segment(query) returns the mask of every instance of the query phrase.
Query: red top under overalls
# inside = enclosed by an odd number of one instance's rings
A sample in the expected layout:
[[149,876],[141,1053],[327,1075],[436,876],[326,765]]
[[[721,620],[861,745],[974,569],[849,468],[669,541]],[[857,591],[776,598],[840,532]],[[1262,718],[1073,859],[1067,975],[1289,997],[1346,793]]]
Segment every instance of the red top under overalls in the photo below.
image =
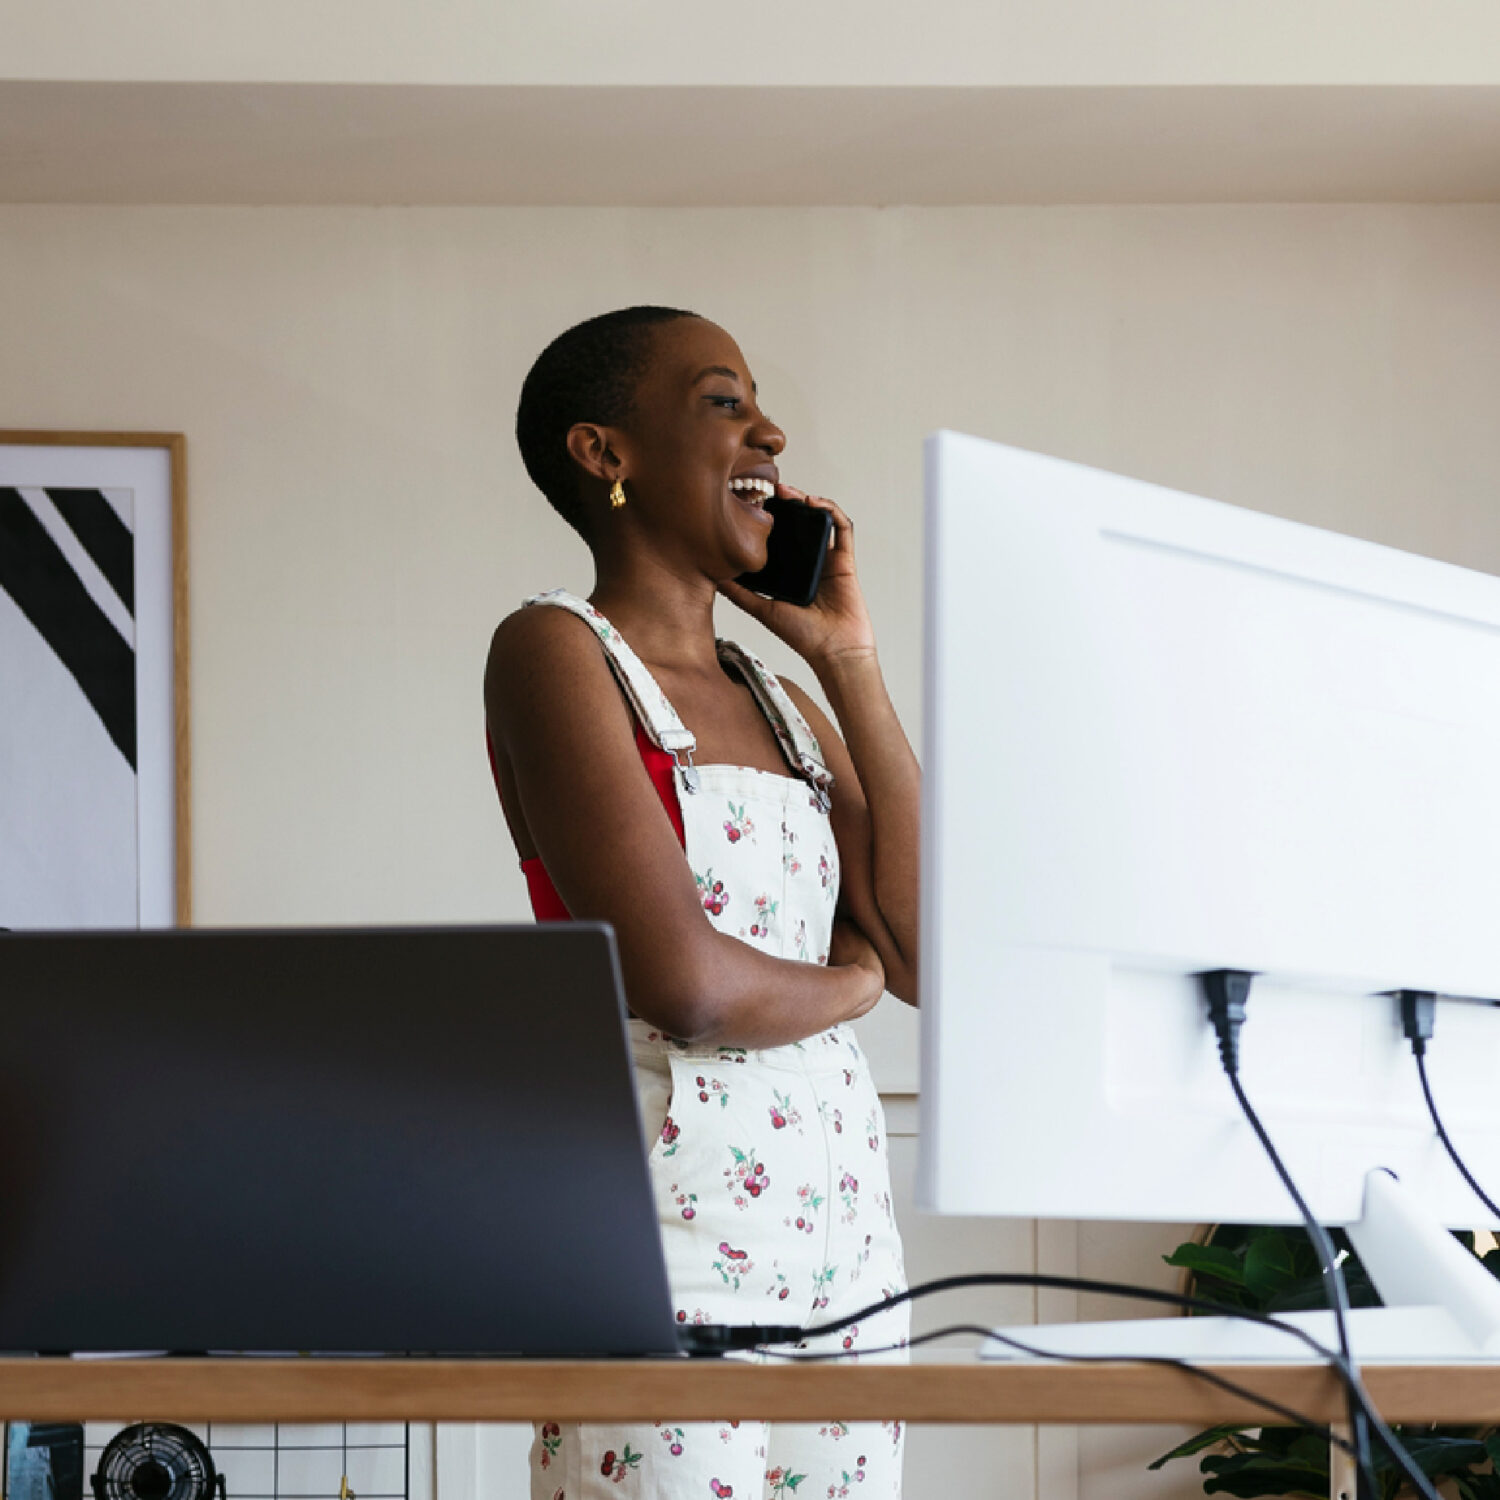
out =
[[[636,744],[648,774],[662,802],[679,841],[685,847],[684,826],[674,784],[674,757],[653,743],[637,720],[635,727]],[[526,881],[534,916],[538,922],[571,921],[571,915],[558,894],[541,858],[534,856],[519,863]],[[492,740],[486,730],[487,751],[498,794],[500,788],[498,765]]]

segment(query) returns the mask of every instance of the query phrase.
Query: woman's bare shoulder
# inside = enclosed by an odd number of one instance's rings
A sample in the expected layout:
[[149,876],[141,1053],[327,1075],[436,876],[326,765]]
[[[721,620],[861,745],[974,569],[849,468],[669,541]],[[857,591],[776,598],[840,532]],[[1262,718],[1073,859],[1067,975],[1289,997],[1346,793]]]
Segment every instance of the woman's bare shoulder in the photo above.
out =
[[587,642],[597,640],[590,626],[569,609],[538,603],[518,607],[500,621],[492,635],[491,650],[492,659],[498,649],[529,651],[538,647],[549,649],[552,642]]
[[545,673],[559,668],[584,669],[593,665],[608,672],[600,644],[588,624],[564,608],[539,606],[521,607],[501,620],[492,635],[486,669],[487,694],[491,685],[527,676],[539,669]]
[[619,695],[601,645],[588,624],[563,608],[535,606],[516,610],[501,621],[492,635],[485,673],[485,704],[492,731],[531,718],[545,705],[587,715],[618,707]]

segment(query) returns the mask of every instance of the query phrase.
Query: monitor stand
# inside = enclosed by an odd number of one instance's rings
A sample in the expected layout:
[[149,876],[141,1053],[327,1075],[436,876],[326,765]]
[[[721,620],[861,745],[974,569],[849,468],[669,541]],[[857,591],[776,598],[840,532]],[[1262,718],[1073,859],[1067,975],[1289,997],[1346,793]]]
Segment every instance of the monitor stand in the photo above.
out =
[[[1355,1363],[1500,1363],[1500,1282],[1442,1226],[1435,1223],[1390,1172],[1377,1169],[1366,1177],[1362,1219],[1346,1230],[1385,1306],[1351,1311],[1346,1326]],[[1176,1318],[1017,1326],[996,1331],[1059,1357],[1130,1358],[1166,1356],[1206,1363],[1318,1363],[1320,1358],[1307,1345],[1278,1329],[1229,1317],[1181,1317]],[[1278,1314],[1281,1320],[1300,1327],[1330,1351],[1338,1346],[1332,1312]],[[981,1359],[1022,1360],[1040,1357],[1022,1354],[993,1337],[980,1350]]]

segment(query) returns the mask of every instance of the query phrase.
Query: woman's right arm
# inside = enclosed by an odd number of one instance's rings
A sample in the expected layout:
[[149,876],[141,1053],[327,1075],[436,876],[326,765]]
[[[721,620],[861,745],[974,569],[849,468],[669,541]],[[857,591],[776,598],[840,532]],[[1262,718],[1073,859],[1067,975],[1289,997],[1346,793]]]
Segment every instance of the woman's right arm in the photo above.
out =
[[700,1044],[762,1048],[799,1040],[870,1010],[882,994],[885,975],[873,948],[855,933],[840,932],[828,967],[772,957],[714,929],[703,911],[692,873],[636,747],[633,719],[593,633],[585,623],[557,608],[520,610],[501,623],[492,641],[485,681],[486,714],[492,743],[509,762],[526,827],[562,900],[575,919],[606,921],[614,926],[630,1009],[673,1037]]

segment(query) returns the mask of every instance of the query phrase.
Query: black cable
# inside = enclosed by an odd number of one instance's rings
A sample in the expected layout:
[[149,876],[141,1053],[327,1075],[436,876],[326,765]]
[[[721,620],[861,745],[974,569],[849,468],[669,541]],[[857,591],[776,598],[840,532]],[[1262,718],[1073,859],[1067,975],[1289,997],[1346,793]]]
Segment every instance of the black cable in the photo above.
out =
[[1415,1056],[1424,1095],[1437,1134],[1457,1169],[1491,1215],[1500,1220],[1500,1208],[1482,1188],[1456,1150],[1440,1118],[1430,1086],[1425,1067],[1425,1058],[1419,1051]]
[[1348,1297],[1332,1243],[1306,1204],[1248,1099],[1239,1080],[1239,1034],[1246,1018],[1248,997],[1255,975],[1238,970],[1217,970],[1199,976],[1218,1043],[1223,1070],[1245,1116],[1282,1183],[1298,1209],[1319,1260],[1327,1298],[1333,1314],[1340,1358],[1347,1377],[1349,1424],[1356,1451],[1360,1500],[1373,1500],[1375,1489],[1367,1423],[1357,1394],[1357,1378],[1347,1331]]
[[1348,1304],[1347,1293],[1332,1243],[1301,1195],[1243,1089],[1238,1077],[1238,1035],[1246,1014],[1246,1002],[1253,974],[1224,970],[1201,975],[1211,1021],[1217,1034],[1224,1070],[1243,1113],[1296,1206],[1322,1265],[1322,1273],[1335,1323],[1339,1347],[1338,1361],[1349,1398],[1349,1419],[1356,1455],[1360,1500],[1371,1500],[1377,1494],[1368,1431],[1373,1426],[1392,1460],[1424,1500],[1441,1500],[1433,1486],[1382,1420],[1364,1388],[1350,1350],[1347,1327]]
[[1337,1355],[1300,1327],[1266,1314],[1202,1298],[1132,1284],[1043,1273],[965,1273],[926,1281],[867,1305],[842,1318],[815,1325],[694,1325],[678,1329],[679,1348],[695,1356],[715,1356],[778,1344],[789,1344],[839,1331],[905,1303],[935,1293],[979,1287],[1019,1287],[1051,1289],[1098,1294],[1159,1303],[1190,1311],[1227,1317],[1278,1329],[1302,1343],[1323,1361],[1337,1364]]
[[1403,1032],[1411,1046],[1424,1096],[1435,1131],[1456,1168],[1491,1215],[1500,1220],[1500,1208],[1483,1189],[1462,1159],[1445,1129],[1437,1108],[1425,1067],[1426,1042],[1432,1037],[1435,1027],[1436,994],[1424,991],[1400,990],[1392,993],[1399,1003]]
[[[908,1349],[960,1334],[969,1334],[991,1339],[1033,1357],[1067,1363],[1119,1363],[1115,1355],[1067,1353],[1041,1348],[995,1330],[974,1324],[955,1324],[915,1336],[905,1342],[871,1348],[813,1352],[761,1350],[768,1357],[800,1362],[819,1362],[866,1357]],[[1168,1356],[1133,1356],[1130,1361],[1177,1369],[1240,1398],[1250,1401],[1352,1454],[1353,1445],[1329,1428],[1298,1411],[1187,1360]]]
[[1350,1310],[1342,1274],[1337,1265],[1337,1253],[1325,1230],[1315,1218],[1289,1174],[1244,1091],[1237,1074],[1229,1074],[1229,1081],[1241,1108],[1301,1215],[1307,1232],[1320,1259],[1325,1291],[1334,1315],[1340,1357],[1353,1368],[1349,1343],[1346,1319]]
[[1376,1492],[1366,1413],[1357,1371],[1352,1358],[1346,1319],[1349,1311],[1347,1292],[1332,1242],[1302,1197],[1243,1090],[1237,1071],[1226,1074],[1242,1110],[1303,1219],[1305,1228],[1319,1258],[1325,1289],[1334,1318],[1340,1363],[1343,1365],[1350,1408],[1350,1421],[1362,1489],[1367,1486],[1371,1498]]
[[754,1351],[767,1358],[796,1362],[824,1362],[865,1359],[877,1355],[900,1352],[934,1342],[940,1339],[964,1334],[987,1338],[992,1337],[993,1329],[977,1324],[952,1324],[894,1343],[865,1348],[822,1351],[788,1350],[761,1346]]
[[1124,1283],[1043,1273],[996,1273],[967,1273],[929,1280],[869,1305],[844,1318],[797,1329],[784,1337],[785,1330],[762,1330],[757,1343],[788,1342],[833,1333],[906,1302],[935,1293],[969,1288],[1005,1286],[1063,1290],[1114,1296],[1163,1304],[1203,1313],[1224,1316],[1279,1329],[1304,1344],[1325,1362],[1335,1360],[1335,1354],[1302,1328],[1265,1314],[1202,1298]]
[[[1121,1283],[1039,1273],[972,1273],[931,1280],[869,1305],[850,1316],[812,1327],[703,1325],[697,1332],[714,1333],[720,1341],[714,1353],[754,1349],[772,1358],[824,1358],[840,1356],[799,1354],[764,1347],[834,1332],[900,1304],[935,1292],[983,1286],[1020,1286],[1089,1292],[1166,1304],[1278,1328],[1307,1346],[1337,1374],[1351,1399],[1392,1458],[1424,1500],[1442,1500],[1429,1481],[1407,1455],[1342,1357],[1299,1327],[1270,1316],[1200,1298]],[[1185,1362],[1184,1366],[1212,1382],[1222,1379]],[[1255,1392],[1235,1392],[1255,1398]],[[1105,1361],[1109,1356],[1089,1356]],[[983,1329],[987,1337],[995,1330]]]

